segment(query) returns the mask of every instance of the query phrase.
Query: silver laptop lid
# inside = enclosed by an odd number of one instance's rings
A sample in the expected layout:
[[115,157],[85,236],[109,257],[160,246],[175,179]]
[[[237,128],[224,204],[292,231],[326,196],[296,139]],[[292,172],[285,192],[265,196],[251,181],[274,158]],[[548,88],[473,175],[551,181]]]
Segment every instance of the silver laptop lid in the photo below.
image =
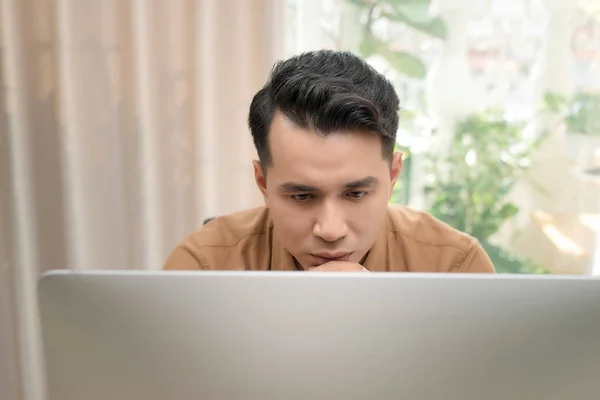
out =
[[378,274],[274,272],[96,272],[52,272],[44,276],[39,286],[43,336],[46,354],[49,400],[276,399],[503,399],[600,399],[600,280],[590,278],[549,276]]

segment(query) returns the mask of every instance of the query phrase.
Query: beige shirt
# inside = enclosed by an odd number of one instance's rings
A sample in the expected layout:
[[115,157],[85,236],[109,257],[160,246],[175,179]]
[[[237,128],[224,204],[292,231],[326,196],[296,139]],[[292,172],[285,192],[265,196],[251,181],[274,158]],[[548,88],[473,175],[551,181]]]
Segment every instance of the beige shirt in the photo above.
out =
[[[491,261],[477,240],[453,228],[425,213],[398,206],[389,206],[386,224],[375,244],[368,253],[363,266],[370,271],[418,272],[495,272]],[[273,225],[267,208],[260,207],[216,218],[201,229],[185,238],[172,252],[164,265],[164,269],[173,270],[193,270],[197,269],[218,270],[297,270],[293,257],[279,242],[273,232]]]
[[[425,213],[398,206],[389,206],[386,224],[374,245],[368,253],[363,265],[369,271],[418,272],[452,272],[495,273],[493,265],[486,253],[477,240],[452,228],[446,224]],[[273,225],[267,208],[260,207],[216,218],[201,229],[185,238],[172,252],[164,265],[165,270],[297,270],[293,258],[279,242],[273,231]]]

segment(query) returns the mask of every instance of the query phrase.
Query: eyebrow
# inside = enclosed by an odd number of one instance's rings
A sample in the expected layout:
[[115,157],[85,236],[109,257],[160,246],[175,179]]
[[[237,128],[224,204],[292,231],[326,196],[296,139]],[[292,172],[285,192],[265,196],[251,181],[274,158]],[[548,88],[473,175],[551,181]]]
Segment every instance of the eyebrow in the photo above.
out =
[[351,182],[347,183],[344,187],[350,189],[361,188],[365,188],[374,187],[378,185],[379,184],[379,180],[377,178],[370,176]]
[[[370,176],[354,181],[348,183],[343,186],[347,189],[368,188],[378,186],[379,181],[377,178]],[[290,182],[286,182],[280,186],[284,192],[294,193],[295,192],[316,192],[320,190],[318,188],[306,185]]]

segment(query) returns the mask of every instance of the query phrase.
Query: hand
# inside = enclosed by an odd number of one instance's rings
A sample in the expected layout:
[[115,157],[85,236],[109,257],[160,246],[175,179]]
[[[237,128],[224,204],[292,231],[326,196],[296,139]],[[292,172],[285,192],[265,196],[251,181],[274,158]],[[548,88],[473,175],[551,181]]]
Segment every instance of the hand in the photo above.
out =
[[316,267],[312,267],[307,269],[307,271],[316,272],[370,272],[361,265],[357,263],[345,261],[331,261]]

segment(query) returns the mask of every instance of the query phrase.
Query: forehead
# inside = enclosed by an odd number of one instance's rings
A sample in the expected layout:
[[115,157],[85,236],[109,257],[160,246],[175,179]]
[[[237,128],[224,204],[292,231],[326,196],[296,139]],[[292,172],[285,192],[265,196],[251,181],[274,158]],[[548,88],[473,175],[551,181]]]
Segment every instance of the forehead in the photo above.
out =
[[383,158],[380,138],[376,134],[365,132],[345,132],[333,133],[323,136],[318,135],[313,131],[306,130],[298,127],[281,114],[277,112],[273,119],[269,134],[269,146],[272,162],[271,169],[276,176],[288,180],[293,180],[304,183],[339,183],[344,180],[349,181],[360,179],[367,175],[374,176],[380,175],[388,170],[388,162]]

